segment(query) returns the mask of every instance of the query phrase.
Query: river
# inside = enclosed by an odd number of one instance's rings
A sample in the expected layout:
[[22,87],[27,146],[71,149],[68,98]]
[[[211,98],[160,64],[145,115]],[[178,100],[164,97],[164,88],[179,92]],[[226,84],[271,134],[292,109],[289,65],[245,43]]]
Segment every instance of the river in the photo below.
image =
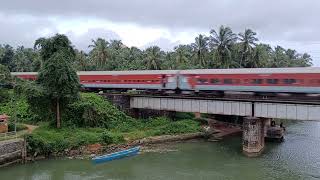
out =
[[97,165],[92,164],[89,160],[70,160],[66,159],[52,160],[45,160],[23,165],[16,165],[0,169],[0,180],[60,180],[82,179],[86,180],[97,179],[124,180],[211,180],[220,179],[226,180],[241,179],[245,180],[258,179],[282,179],[286,180],[305,179],[307,180],[320,179],[320,122],[291,122],[287,128],[285,142],[281,143],[267,143],[264,153],[259,158],[247,158],[241,152],[241,137],[235,137],[229,138],[219,142],[192,142],[169,145],[162,148],[172,150],[167,152],[147,152],[134,157],[118,160],[103,164]]

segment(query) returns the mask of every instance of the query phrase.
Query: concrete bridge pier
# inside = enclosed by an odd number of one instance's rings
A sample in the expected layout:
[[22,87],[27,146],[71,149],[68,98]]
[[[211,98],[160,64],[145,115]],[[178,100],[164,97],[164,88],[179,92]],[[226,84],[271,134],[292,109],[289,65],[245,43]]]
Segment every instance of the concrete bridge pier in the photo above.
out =
[[265,144],[264,138],[265,136],[265,121],[266,120],[255,117],[245,117],[243,121],[243,153],[249,157],[255,157],[259,156],[262,152],[264,148]]

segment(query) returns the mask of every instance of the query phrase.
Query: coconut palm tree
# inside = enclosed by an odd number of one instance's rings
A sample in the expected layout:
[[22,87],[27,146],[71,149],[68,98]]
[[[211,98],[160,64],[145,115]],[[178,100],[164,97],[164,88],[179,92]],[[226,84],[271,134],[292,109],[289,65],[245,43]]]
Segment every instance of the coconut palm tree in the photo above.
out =
[[208,52],[208,44],[209,38],[201,34],[199,34],[198,37],[195,38],[195,43],[192,43],[191,46],[192,46],[195,57],[195,64],[197,64],[201,66],[202,67],[206,67],[207,63],[206,60],[206,56]]
[[210,44],[211,48],[214,52],[214,58],[216,62],[218,67],[223,68],[229,68],[231,65],[231,48],[236,41],[238,36],[234,33],[232,31],[229,27],[220,26],[218,32],[212,29],[210,32]]
[[174,48],[175,52],[174,54],[175,56],[175,60],[174,65],[175,63],[175,68],[180,69],[182,68],[183,69],[190,66],[192,55],[192,47],[189,45],[180,45]]
[[161,65],[161,61],[163,60],[164,56],[164,52],[157,46],[153,46],[148,48],[145,50],[145,61],[147,69],[154,70],[159,70]]
[[241,48],[240,47],[241,54],[240,67],[252,67],[255,62],[252,62],[256,60],[252,58],[253,54],[253,46],[255,46],[257,41],[258,41],[258,38],[254,37],[257,35],[256,32],[255,32],[250,29],[245,29],[244,33],[239,33],[240,44]]
[[100,38],[96,39],[98,40],[92,40],[93,45],[89,45],[89,48],[93,48],[91,52],[90,51],[91,59],[95,65],[96,65],[98,69],[102,69],[107,63],[109,56],[109,49],[108,51],[109,42],[104,39]]
[[79,70],[86,71],[89,66],[87,55],[84,51],[80,50],[82,51],[76,50],[76,56],[75,60],[76,58],[75,64],[77,68],[77,70]]

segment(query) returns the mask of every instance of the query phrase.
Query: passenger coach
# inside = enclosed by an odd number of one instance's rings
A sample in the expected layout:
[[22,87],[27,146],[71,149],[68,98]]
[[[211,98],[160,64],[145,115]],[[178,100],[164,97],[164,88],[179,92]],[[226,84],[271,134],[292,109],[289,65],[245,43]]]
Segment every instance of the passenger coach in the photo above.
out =
[[[230,91],[247,92],[295,93],[301,93],[305,94],[310,93],[320,93],[320,68],[314,67],[307,68],[269,68],[235,69],[210,69],[188,70],[156,70],[134,71],[84,71],[78,72],[80,82],[85,89],[103,89],[126,90],[130,89],[151,90],[155,90],[165,92],[168,90],[173,90],[176,92],[218,92]],[[23,79],[32,80],[36,79],[37,73],[31,72],[15,72],[11,74]]]

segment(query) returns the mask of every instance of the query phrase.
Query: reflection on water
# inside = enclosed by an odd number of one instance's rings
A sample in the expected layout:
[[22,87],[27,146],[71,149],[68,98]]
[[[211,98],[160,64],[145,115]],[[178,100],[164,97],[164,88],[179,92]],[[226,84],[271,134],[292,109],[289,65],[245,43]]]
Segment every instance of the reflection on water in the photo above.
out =
[[320,179],[320,122],[300,122],[296,123],[291,123],[287,128],[286,141],[280,144],[274,143],[267,143],[265,151],[261,157],[255,158],[248,158],[242,155],[241,150],[241,137],[230,138],[221,142],[210,142],[184,143],[173,145],[169,148],[178,150],[165,153],[150,152],[142,154],[135,157],[119,160],[99,165],[95,165],[87,160],[49,160],[41,161],[24,165],[19,165],[0,169],[0,179],[38,180],[83,179],[142,180],[179,180],[200,179],[198,180],[211,179],[242,179],[246,180],[255,179]]

